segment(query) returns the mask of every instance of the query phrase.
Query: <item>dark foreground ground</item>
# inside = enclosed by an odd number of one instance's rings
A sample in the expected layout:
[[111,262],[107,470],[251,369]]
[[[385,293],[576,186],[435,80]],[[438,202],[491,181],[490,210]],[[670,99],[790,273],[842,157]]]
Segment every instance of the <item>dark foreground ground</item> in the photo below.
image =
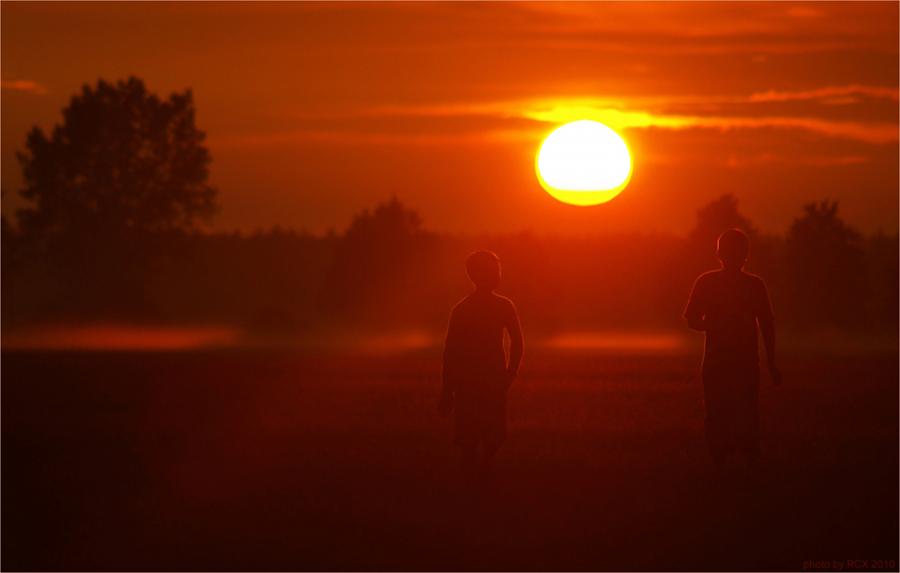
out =
[[500,456],[492,495],[471,500],[459,492],[447,422],[435,416],[437,357],[435,352],[391,357],[316,356],[293,351],[225,351],[202,353],[4,353],[2,359],[2,570],[172,570],[782,570],[827,569],[898,569],[898,374],[896,353],[875,357],[786,356],[783,368],[786,386],[773,390],[765,378],[762,393],[765,464],[756,475],[716,475],[708,463],[702,437],[702,407],[696,356],[624,356],[531,351],[525,372],[510,394],[511,436]]

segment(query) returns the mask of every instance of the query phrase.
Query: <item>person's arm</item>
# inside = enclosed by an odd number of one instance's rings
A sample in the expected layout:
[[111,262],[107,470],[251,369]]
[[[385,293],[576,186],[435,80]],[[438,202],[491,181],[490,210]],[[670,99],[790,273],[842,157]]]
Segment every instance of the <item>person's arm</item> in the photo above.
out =
[[701,276],[695,281],[684,312],[684,317],[687,321],[688,327],[694,330],[704,332],[710,329],[705,316],[704,287]]
[[509,362],[507,368],[508,379],[510,384],[517,375],[520,367],[523,355],[524,343],[523,336],[517,311],[514,305],[510,302],[510,317],[507,325],[507,329],[510,337],[510,351]]
[[774,316],[765,282],[759,281],[759,287],[757,315],[757,320],[762,336],[766,354],[768,370],[772,379],[774,384],[778,385],[782,382],[781,375],[777,367],[775,347],[775,331]]
[[452,411],[455,391],[455,378],[454,371],[457,358],[456,357],[457,341],[458,337],[455,317],[455,313],[451,313],[446,336],[442,359],[442,386],[440,399],[438,407],[439,411],[442,415],[447,415]]

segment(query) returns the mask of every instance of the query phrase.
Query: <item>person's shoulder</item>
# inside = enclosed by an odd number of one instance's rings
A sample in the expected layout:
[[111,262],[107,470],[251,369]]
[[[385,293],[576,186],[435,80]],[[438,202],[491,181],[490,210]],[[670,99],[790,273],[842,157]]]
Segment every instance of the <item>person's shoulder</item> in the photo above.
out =
[[714,281],[721,275],[722,271],[721,269],[717,269],[704,272],[699,275],[695,281],[695,284],[699,285],[707,283]]
[[514,304],[511,299],[498,293],[492,292],[492,296],[494,300],[501,304],[512,305]]
[[492,293],[495,303],[503,307],[515,309],[515,305],[511,299],[497,293]]
[[513,301],[509,298],[493,292],[493,300],[499,311],[511,319],[519,314]]
[[451,317],[461,312],[464,312],[467,307],[470,306],[471,300],[470,301],[471,295],[467,295],[467,296],[461,299],[452,307],[451,312]]

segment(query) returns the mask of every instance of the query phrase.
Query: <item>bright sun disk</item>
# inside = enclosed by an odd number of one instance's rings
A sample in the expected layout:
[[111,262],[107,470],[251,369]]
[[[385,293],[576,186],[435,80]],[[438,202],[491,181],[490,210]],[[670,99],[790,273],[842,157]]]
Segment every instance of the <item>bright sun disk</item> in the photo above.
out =
[[628,147],[620,135],[604,124],[591,120],[581,120],[562,125],[547,136],[539,149],[536,159],[536,173],[541,184],[550,195],[563,202],[576,205],[595,205],[607,202],[619,194],[629,182],[632,171],[632,164]]

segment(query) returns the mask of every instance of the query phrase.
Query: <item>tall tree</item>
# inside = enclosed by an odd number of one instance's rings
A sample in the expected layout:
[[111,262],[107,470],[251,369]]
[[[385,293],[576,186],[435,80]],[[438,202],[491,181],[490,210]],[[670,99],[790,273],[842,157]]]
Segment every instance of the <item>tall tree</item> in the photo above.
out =
[[335,315],[359,321],[397,319],[417,295],[418,274],[415,270],[426,258],[423,254],[430,244],[431,235],[421,229],[421,218],[416,211],[406,208],[396,197],[377,205],[373,211],[367,209],[356,215],[346,232],[337,244],[333,266],[325,282],[324,303]]
[[791,312],[799,322],[810,326],[831,325],[846,327],[856,325],[865,319],[866,298],[865,293],[866,273],[861,234],[846,224],[838,215],[838,202],[823,201],[804,205],[804,215],[794,220],[787,237],[786,250],[791,292]]
[[193,229],[197,221],[209,218],[216,209],[216,192],[208,183],[210,155],[204,144],[205,134],[195,126],[195,110],[191,90],[172,94],[165,100],[149,92],[139,78],[132,77],[114,84],[101,80],[93,87],[86,84],[63,111],[63,121],[48,134],[36,126],[27,136],[26,150],[17,154],[22,166],[25,185],[20,194],[31,204],[17,213],[21,229],[27,235],[38,236],[127,231],[150,232]]
[[[63,121],[47,133],[36,126],[27,136],[25,151],[18,153],[25,185],[20,194],[29,204],[17,213],[21,242],[33,267],[43,268],[43,283],[53,286],[35,308],[43,308],[55,320],[68,315],[74,318],[129,318],[153,314],[153,303],[148,293],[147,278],[152,275],[154,262],[166,244],[164,236],[197,229],[197,223],[209,219],[216,210],[216,190],[208,184],[210,155],[204,144],[205,134],[195,125],[195,108],[191,92],[173,93],[165,100],[149,92],[142,81],[133,77],[114,83],[99,80],[94,88],[86,84],[62,111]],[[19,289],[17,299],[29,296],[34,289]]]
[[742,230],[750,236],[751,240],[756,236],[757,232],[750,220],[741,214],[738,208],[738,200],[732,194],[728,193],[709,203],[698,210],[696,223],[689,235],[689,239],[693,246],[701,249],[705,252],[714,253],[717,239],[722,232],[732,228],[737,228]]

